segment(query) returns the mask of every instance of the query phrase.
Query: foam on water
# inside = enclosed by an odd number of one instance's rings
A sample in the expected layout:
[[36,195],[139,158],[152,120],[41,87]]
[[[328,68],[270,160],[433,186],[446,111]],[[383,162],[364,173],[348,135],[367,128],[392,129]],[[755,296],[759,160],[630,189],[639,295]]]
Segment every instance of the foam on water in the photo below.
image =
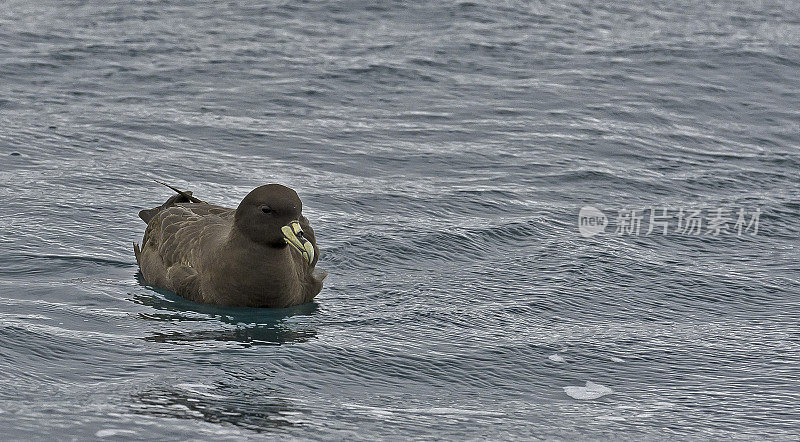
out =
[[583,400],[596,399],[604,396],[613,393],[612,389],[587,380],[585,386],[567,386],[563,388],[566,394],[575,399]]

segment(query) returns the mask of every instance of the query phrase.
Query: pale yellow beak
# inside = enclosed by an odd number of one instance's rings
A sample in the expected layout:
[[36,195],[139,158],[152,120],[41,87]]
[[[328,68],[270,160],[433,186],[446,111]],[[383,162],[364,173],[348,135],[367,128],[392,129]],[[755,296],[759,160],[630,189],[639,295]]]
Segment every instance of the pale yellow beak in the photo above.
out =
[[309,265],[314,262],[315,254],[313,244],[304,237],[302,229],[298,221],[293,221],[288,225],[284,226],[281,228],[284,238],[288,245],[292,246],[295,249],[305,258]]

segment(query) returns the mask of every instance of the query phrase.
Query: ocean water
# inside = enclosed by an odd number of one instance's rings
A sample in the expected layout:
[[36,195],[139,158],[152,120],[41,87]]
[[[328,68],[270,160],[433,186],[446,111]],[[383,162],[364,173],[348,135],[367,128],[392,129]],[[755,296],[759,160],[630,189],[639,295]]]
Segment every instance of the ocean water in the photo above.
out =
[[[4,439],[120,438],[129,439],[535,439],[800,438],[800,106],[800,7],[794,0],[756,1],[264,1],[10,1],[0,3],[0,425]],[[143,284],[131,249],[145,229],[136,212],[162,203],[172,192],[152,181],[161,179],[217,204],[232,206],[257,185],[278,181],[298,190],[323,252],[319,265],[330,274],[315,303],[279,310],[201,306]],[[579,226],[580,209],[597,208],[583,226]],[[714,220],[728,219],[717,233]]]

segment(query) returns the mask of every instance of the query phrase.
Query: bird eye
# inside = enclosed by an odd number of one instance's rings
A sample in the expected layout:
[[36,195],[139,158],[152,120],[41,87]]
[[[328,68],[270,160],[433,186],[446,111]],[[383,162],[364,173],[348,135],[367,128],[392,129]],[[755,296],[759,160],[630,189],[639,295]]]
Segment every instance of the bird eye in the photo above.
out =
[[272,213],[272,209],[268,206],[264,205],[265,206],[261,206],[261,211],[266,214],[268,214]]

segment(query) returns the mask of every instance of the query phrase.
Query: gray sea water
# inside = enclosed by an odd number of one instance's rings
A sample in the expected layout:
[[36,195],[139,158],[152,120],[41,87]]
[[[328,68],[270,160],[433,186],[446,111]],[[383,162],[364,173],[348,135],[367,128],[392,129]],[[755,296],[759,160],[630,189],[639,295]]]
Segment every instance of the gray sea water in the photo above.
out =
[[[0,5],[0,422],[3,439],[410,439],[800,439],[800,227],[800,5],[795,1],[312,1],[3,1]],[[145,229],[136,212],[159,204],[172,194],[153,178],[190,190],[206,201],[232,206],[257,185],[276,181],[295,188],[316,231],[328,280],[316,302],[283,310],[219,308],[199,305],[143,285],[131,249]],[[595,236],[581,236],[578,213],[586,205],[603,212],[608,228]],[[727,219],[718,233],[712,219]]]

